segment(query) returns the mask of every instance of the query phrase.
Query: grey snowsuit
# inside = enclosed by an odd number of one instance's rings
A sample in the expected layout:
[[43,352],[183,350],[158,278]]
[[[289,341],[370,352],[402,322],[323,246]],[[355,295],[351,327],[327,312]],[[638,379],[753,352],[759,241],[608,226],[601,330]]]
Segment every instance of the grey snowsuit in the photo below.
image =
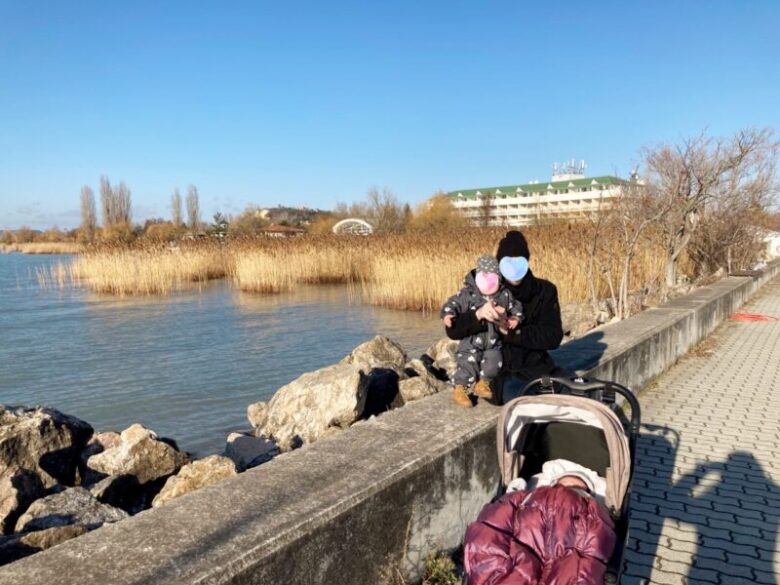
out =
[[[497,325],[489,323],[486,331],[460,339],[456,354],[457,367],[452,380],[452,384],[471,387],[480,379],[490,381],[496,378],[502,366],[502,349],[501,336]],[[502,285],[496,293],[490,297],[485,297],[479,290],[475,281],[475,271],[471,271],[464,279],[464,287],[444,304],[440,312],[440,317],[443,318],[447,315],[457,316],[464,313],[477,310],[490,300],[494,301],[496,305],[504,308],[509,316],[523,317],[522,304],[515,300],[507,288]]]

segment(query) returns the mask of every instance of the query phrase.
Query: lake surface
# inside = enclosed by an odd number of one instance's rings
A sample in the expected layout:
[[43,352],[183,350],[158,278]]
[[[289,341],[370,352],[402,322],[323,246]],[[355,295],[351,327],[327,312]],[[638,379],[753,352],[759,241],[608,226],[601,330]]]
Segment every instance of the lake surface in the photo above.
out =
[[414,313],[389,310],[350,302],[346,286],[306,287],[292,293],[272,296],[238,292],[222,281],[168,297],[133,297],[124,299],[92,294],[82,289],[55,290],[40,287],[35,276],[36,269],[58,261],[68,261],[68,257],[0,254],[0,403],[16,405],[46,405],[88,421],[96,430],[121,430],[138,421],[162,436],[174,437],[181,448],[200,455],[223,450],[227,433],[250,428],[245,414],[248,404],[270,398],[277,389],[304,373],[339,361],[360,343],[380,333],[400,342],[413,358],[444,334],[437,318]]

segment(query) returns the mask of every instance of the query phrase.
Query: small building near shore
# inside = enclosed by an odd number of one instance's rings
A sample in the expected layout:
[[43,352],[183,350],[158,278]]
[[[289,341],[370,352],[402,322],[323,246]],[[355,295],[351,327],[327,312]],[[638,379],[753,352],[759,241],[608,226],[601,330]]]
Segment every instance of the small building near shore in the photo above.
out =
[[371,235],[373,232],[373,226],[363,219],[355,218],[349,218],[340,221],[333,226],[332,232],[337,235]]

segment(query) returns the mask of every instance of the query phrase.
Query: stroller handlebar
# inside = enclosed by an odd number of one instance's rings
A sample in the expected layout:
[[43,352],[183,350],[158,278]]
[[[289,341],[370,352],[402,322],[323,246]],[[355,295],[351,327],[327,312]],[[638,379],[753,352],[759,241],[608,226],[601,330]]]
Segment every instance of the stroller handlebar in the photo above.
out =
[[567,394],[595,399],[607,404],[616,404],[616,395],[620,395],[631,406],[630,433],[638,433],[641,425],[641,411],[639,403],[633,392],[626,387],[614,382],[595,379],[553,377],[541,377],[527,383],[521,394],[528,394],[532,392],[538,394]]

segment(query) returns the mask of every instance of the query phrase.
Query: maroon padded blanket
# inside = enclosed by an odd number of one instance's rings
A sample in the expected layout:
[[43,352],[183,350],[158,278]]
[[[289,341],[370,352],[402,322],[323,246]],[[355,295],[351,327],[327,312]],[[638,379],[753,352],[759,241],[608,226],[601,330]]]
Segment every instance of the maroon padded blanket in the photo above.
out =
[[509,493],[483,509],[477,521],[468,526],[465,539],[464,562],[469,585],[514,585],[537,584],[549,585],[602,584],[607,564],[616,543],[614,524],[606,510],[592,498],[575,490],[559,486]]

